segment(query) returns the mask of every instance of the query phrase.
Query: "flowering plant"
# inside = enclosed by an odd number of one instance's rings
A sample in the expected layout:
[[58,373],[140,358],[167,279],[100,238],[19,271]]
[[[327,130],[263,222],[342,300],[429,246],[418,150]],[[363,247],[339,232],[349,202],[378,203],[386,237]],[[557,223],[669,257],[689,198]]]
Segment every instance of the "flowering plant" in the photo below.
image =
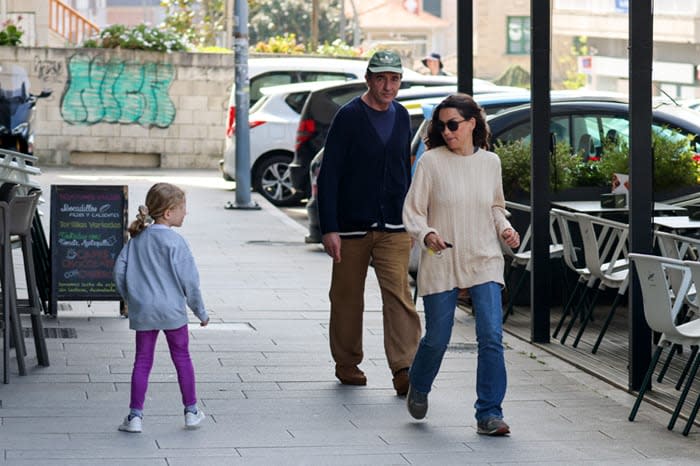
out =
[[[21,38],[24,32],[18,26],[13,20],[9,19],[0,24],[1,29],[0,30],[0,45],[4,45],[15,46],[21,45]],[[17,19],[17,22],[21,21],[22,17],[20,15]]]
[[177,35],[172,31],[166,28],[158,28],[150,26],[146,24],[142,24],[131,27],[119,24],[115,24],[100,31],[99,37],[87,39],[83,44],[83,47],[90,48],[120,48],[138,50],[166,52],[181,51],[188,51],[193,47],[182,37]]

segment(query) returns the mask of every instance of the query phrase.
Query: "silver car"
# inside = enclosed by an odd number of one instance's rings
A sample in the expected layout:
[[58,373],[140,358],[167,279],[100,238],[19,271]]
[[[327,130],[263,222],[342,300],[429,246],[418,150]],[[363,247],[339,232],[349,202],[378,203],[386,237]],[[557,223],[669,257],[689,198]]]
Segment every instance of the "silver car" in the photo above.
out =
[[[262,88],[259,100],[249,109],[251,181],[253,189],[276,206],[287,206],[296,204],[302,199],[293,191],[288,167],[294,155],[296,132],[301,110],[311,90],[338,83],[340,81],[320,81]],[[222,163],[222,171],[225,179],[232,180],[236,177],[235,156],[235,123],[226,139],[226,146]]]

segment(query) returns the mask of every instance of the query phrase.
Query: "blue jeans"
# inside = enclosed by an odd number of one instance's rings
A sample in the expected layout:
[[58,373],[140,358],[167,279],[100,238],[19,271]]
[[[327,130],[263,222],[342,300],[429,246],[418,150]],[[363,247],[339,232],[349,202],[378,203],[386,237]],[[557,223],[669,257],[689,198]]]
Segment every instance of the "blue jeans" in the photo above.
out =
[[[501,403],[505,396],[507,380],[502,339],[502,317],[501,288],[498,283],[489,282],[468,288],[472,302],[475,317],[478,348],[477,369],[477,400],[474,406],[476,410],[475,418],[479,421],[494,417],[503,418]],[[433,382],[437,375],[451,336],[458,293],[458,288],[430,295],[423,296],[425,312],[425,334],[421,340],[410,371],[410,383],[415,390],[424,393],[430,392]]]

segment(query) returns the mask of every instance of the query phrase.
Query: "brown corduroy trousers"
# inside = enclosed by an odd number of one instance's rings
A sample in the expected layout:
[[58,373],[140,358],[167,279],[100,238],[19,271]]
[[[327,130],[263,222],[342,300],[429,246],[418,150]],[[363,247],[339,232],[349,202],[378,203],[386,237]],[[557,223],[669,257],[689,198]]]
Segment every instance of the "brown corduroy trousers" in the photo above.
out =
[[331,288],[329,294],[331,305],[330,327],[329,332],[331,353],[338,367],[355,367],[363,360],[363,319],[365,282],[371,257],[380,287],[382,298],[384,349],[392,374],[401,369],[410,367],[421,335],[420,321],[413,303],[408,281],[408,266],[411,243],[410,235],[404,232],[393,233],[370,231],[365,237],[353,239],[341,239],[341,262],[333,264]]

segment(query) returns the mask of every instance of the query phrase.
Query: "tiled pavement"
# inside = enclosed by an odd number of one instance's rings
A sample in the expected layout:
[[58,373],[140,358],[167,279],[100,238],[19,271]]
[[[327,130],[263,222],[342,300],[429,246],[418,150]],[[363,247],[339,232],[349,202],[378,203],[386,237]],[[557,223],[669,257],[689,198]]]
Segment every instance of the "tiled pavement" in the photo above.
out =
[[[45,326],[76,329],[76,339],[48,339],[51,367],[37,367],[32,342],[28,341],[30,374],[18,377],[13,357],[11,384],[0,386],[0,465],[204,465],[517,464],[698,464],[700,430],[696,428],[687,438],[664,427],[670,415],[644,403],[634,424],[626,420],[634,398],[521,341],[506,335],[509,388],[504,408],[513,433],[509,438],[486,438],[476,435],[473,414],[475,363],[473,324],[470,314],[459,311],[450,349],[430,397],[430,410],[425,421],[414,421],[405,410],[405,400],[395,396],[382,348],[380,301],[376,282],[370,273],[366,302],[363,368],[370,379],[367,387],[344,387],[335,380],[327,341],[329,260],[317,246],[304,245],[302,227],[254,194],[261,211],[232,211],[222,208],[235,195],[215,171],[181,170],[125,171],[46,169],[40,179],[48,196],[50,184],[128,184],[132,214],[152,183],[165,179],[187,189],[189,213],[181,232],[191,242],[200,270],[205,299],[212,311],[210,327],[191,326],[191,349],[194,360],[201,406],[208,416],[200,430],[185,431],[176,378],[164,342],[160,342],[149,389],[142,434],[125,434],[116,429],[128,409],[130,371],[133,355],[133,334],[118,313],[117,302],[72,302]],[[48,216],[48,203],[40,208]]]

